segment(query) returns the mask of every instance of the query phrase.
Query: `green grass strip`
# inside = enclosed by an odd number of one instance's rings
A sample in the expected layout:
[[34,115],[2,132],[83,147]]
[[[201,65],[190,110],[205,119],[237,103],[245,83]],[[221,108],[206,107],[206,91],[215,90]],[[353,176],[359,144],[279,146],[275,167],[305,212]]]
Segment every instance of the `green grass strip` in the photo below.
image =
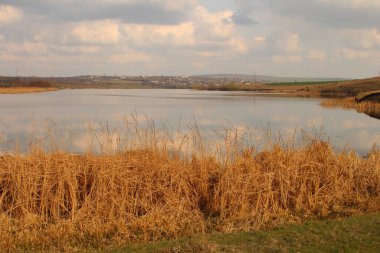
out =
[[263,231],[253,232],[240,232],[229,234],[216,234],[205,236],[197,236],[170,241],[165,241],[154,243],[133,245],[123,248],[105,251],[100,252],[118,253],[131,252],[143,253],[160,252],[269,252],[380,252],[380,213],[334,220],[316,221],[311,221],[300,224],[282,226],[277,228]]

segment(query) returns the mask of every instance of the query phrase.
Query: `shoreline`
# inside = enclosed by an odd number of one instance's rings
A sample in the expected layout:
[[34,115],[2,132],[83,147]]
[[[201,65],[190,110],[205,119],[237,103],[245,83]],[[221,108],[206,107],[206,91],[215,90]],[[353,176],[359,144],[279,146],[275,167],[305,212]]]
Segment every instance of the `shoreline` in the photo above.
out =
[[29,93],[46,92],[55,91],[59,90],[59,88],[51,87],[11,87],[0,87],[0,95],[3,94],[22,94]]

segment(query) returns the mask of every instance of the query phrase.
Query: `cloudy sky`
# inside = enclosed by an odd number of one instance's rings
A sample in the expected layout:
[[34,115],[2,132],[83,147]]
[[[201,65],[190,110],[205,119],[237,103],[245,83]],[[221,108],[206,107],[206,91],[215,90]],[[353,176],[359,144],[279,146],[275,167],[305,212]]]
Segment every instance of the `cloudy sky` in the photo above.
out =
[[287,76],[328,77],[348,77],[352,78],[376,76],[380,70],[380,0],[159,0],[0,0],[0,75],[15,75],[17,68],[19,75],[64,76],[85,74],[130,75],[184,75],[214,73],[233,73]]

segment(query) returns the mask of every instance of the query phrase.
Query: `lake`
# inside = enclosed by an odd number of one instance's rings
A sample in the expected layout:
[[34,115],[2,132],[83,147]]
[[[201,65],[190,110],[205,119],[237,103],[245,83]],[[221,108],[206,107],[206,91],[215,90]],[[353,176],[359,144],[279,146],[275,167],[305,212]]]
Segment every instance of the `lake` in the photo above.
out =
[[3,144],[2,150],[8,150],[10,141],[16,139],[24,146],[30,137],[51,134],[46,131],[46,124],[50,129],[57,129],[67,133],[73,143],[78,142],[70,147],[74,150],[80,149],[80,136],[75,134],[80,132],[90,124],[99,124],[111,127],[122,123],[125,116],[136,115],[142,122],[146,118],[152,119],[158,127],[164,125],[166,129],[172,130],[185,129],[196,123],[202,131],[214,131],[226,128],[233,128],[243,132],[247,129],[257,129],[258,134],[269,127],[273,133],[285,136],[291,135],[295,129],[318,133],[329,139],[336,150],[347,148],[353,149],[360,153],[367,153],[380,139],[380,121],[360,113],[338,109],[327,109],[320,106],[321,99],[299,98],[267,95],[244,92],[229,92],[159,89],[135,90],[85,89],[83,90],[62,90],[55,92],[22,94],[14,95],[0,95],[0,134]]

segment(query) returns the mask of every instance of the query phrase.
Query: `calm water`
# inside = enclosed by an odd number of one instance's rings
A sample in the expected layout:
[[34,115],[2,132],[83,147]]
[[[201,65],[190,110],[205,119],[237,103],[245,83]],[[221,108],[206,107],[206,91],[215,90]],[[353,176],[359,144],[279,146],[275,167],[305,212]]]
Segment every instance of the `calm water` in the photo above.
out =
[[289,98],[257,95],[253,93],[235,92],[218,92],[183,90],[89,90],[63,90],[55,92],[12,95],[0,95],[0,138],[8,140],[16,138],[22,139],[26,136],[46,133],[44,126],[54,124],[71,133],[71,138],[74,142],[81,138],[74,134],[90,122],[100,122],[104,125],[113,125],[121,123],[126,115],[137,114],[140,120],[146,116],[154,120],[157,125],[163,124],[170,129],[178,129],[179,124],[184,128],[195,121],[202,130],[209,131],[232,127],[243,131],[248,128],[253,129],[264,129],[269,125],[272,131],[287,135],[298,129],[310,131],[324,132],[338,150],[347,147],[352,148],[361,153],[367,152],[375,143],[380,141],[380,121],[363,114],[352,111],[322,108],[319,104],[321,100],[317,99]]

